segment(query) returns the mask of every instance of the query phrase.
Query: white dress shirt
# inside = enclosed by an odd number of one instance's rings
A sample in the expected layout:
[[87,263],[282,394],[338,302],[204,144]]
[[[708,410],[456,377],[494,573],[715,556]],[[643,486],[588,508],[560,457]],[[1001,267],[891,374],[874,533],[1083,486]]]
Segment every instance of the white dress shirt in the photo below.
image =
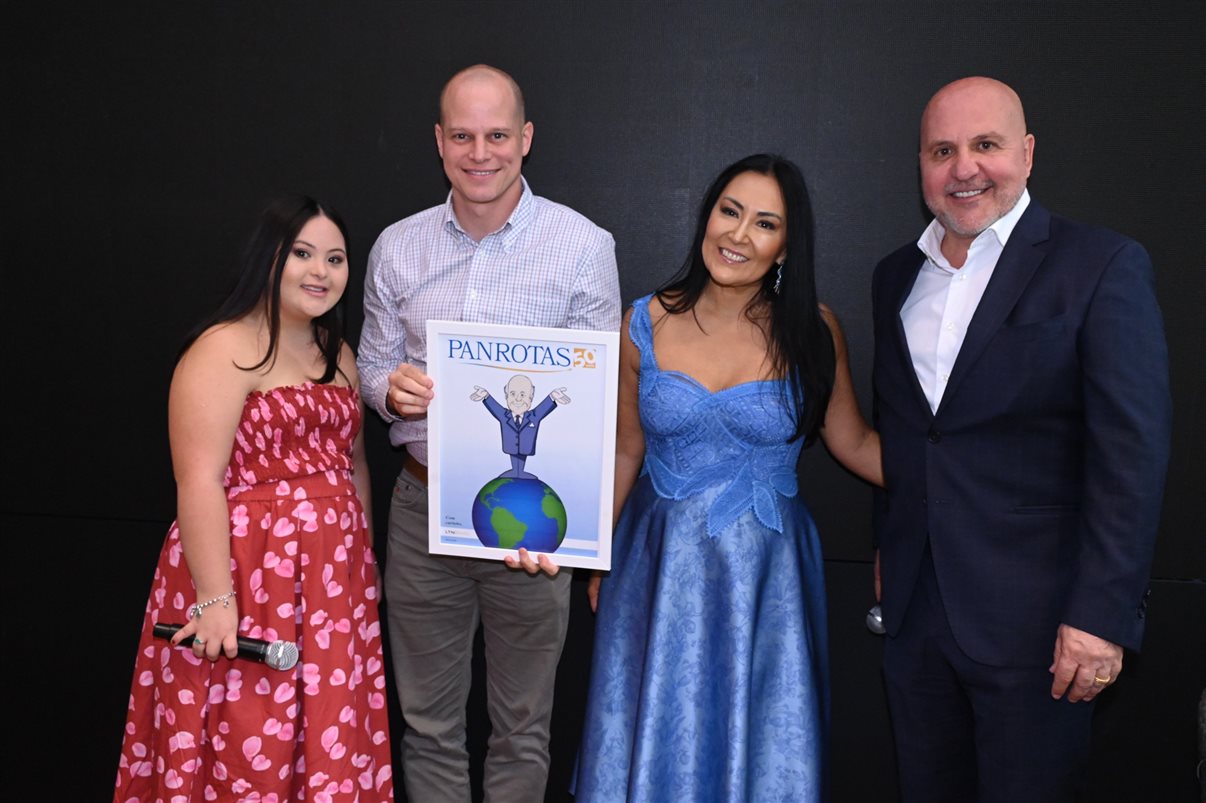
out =
[[916,244],[926,257],[900,314],[916,375],[933,412],[937,411],[968,328],[1007,241],[1030,201],[1028,190],[1024,191],[1012,209],[976,237],[969,247],[967,257],[961,268],[953,268],[940,249],[946,229],[934,218]]

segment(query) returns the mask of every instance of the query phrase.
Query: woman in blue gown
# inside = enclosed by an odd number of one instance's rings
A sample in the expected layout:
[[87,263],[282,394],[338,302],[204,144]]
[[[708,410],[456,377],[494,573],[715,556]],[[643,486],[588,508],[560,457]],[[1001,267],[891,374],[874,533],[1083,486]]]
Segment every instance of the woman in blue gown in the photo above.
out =
[[878,438],[858,412],[837,320],[817,301],[813,271],[813,230],[807,189],[798,168],[780,157],[756,155],[732,164],[715,179],[702,204],[691,252],[678,276],[663,290],[635,302],[623,324],[616,471],[617,522],[610,575],[592,578],[590,590],[598,614],[592,672],[576,789],[578,801],[817,801],[824,793],[827,720],[827,655],[822,561],[815,526],[797,491],[796,464],[801,448],[819,435],[839,461],[870,482],[882,483]]

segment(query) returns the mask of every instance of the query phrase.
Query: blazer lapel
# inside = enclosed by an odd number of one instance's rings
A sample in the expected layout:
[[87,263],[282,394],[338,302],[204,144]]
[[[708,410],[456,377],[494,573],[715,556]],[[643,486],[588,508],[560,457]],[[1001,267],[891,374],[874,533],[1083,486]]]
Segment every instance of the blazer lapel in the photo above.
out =
[[980,356],[1014,306],[1046,255],[1044,244],[1048,241],[1050,226],[1050,214],[1032,201],[1015,228],[1003,250],[979,304],[971,320],[938,409],[939,413],[945,408],[958,389],[960,383]]

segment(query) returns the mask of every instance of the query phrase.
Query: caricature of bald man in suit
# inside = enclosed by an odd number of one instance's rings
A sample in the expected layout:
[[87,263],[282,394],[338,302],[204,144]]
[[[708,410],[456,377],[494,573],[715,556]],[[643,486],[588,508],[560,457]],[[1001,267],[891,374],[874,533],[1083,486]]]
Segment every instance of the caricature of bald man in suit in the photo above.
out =
[[507,406],[502,406],[482,387],[476,385],[470,397],[470,401],[482,401],[489,412],[499,421],[503,452],[510,456],[512,469],[503,473],[499,477],[536,479],[534,475],[524,470],[527,457],[534,454],[540,422],[557,407],[571,402],[563,387],[555,389],[533,409],[531,405],[534,394],[534,384],[526,375],[515,375],[506,383],[504,390]]

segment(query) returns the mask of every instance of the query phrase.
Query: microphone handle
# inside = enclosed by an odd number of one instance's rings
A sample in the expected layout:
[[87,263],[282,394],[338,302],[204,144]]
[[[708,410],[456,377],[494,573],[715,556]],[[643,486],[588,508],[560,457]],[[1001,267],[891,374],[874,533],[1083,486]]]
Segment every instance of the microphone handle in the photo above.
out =
[[[266,661],[271,643],[266,641],[239,636],[237,640],[238,648],[238,657],[244,659],[262,663]],[[160,623],[153,626],[153,636],[169,640],[184,626],[177,624],[164,624]],[[179,641],[179,646],[188,647],[193,646],[194,637],[190,636]]]

